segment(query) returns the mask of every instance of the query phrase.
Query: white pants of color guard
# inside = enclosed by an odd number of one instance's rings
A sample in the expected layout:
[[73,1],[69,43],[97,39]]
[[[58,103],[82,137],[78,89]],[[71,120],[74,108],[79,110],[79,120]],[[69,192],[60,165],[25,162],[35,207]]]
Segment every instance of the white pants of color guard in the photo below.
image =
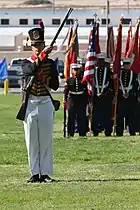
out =
[[28,158],[31,175],[39,174],[44,175],[53,173],[53,121],[54,109],[53,105],[49,96],[39,96],[39,97],[31,95],[29,98],[25,118],[24,124],[25,138],[28,155]]

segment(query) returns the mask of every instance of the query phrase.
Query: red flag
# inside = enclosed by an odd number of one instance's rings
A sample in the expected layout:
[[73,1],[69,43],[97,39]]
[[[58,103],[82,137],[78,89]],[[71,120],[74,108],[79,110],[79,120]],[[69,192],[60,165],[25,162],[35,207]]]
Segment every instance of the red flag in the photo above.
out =
[[128,58],[132,57],[133,53],[135,56],[135,58],[138,58],[138,45],[139,31],[139,21],[136,25],[136,29],[132,39],[131,44],[128,51],[126,55],[126,58]]
[[116,44],[115,51],[113,58],[113,78],[119,78],[120,71],[121,65],[121,61],[122,45],[122,19],[121,17],[119,26],[118,31],[117,40]]
[[139,54],[139,62],[140,60],[140,35],[139,38],[139,50],[138,48]]
[[136,60],[134,56],[134,59],[130,66],[130,70],[131,70],[136,73],[140,73],[140,62],[137,58]]
[[88,50],[86,58],[85,69],[83,78],[82,82],[87,82],[88,84],[88,91],[90,95],[92,93],[93,83],[93,78],[95,66],[97,61],[96,50],[96,45],[95,47],[96,39],[96,23],[95,23],[92,30],[91,30],[89,38],[89,43]]
[[114,44],[114,37],[113,26],[109,25],[111,26],[108,26],[108,30],[107,43],[106,50],[106,54],[108,58],[113,58],[114,54],[114,49],[115,51],[114,47],[115,49]]
[[112,112],[112,119],[114,119],[114,127],[115,129],[116,119],[116,113],[117,103],[118,87],[119,78],[121,66],[121,61],[122,45],[122,19],[121,17],[118,29],[117,41],[116,44],[115,51],[113,59],[113,84],[115,95],[113,103]]
[[130,22],[130,24],[127,37],[126,40],[126,44],[125,48],[124,57],[126,57],[128,51],[130,46],[130,42],[132,38],[132,25]]
[[128,52],[126,56],[128,58],[132,58],[132,61],[129,69],[135,72],[136,73],[140,73],[140,69],[139,54],[138,48],[139,34],[139,21],[136,25],[136,29],[132,40],[131,45]]

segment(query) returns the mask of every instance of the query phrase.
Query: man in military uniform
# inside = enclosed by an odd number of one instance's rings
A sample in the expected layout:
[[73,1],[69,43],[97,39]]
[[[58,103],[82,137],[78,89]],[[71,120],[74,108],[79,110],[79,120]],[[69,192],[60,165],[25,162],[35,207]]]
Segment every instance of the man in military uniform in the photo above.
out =
[[[91,126],[92,112],[92,103],[90,99],[92,98],[89,96],[88,97],[88,102],[86,110],[86,114],[87,118],[86,116],[87,128],[87,132],[90,132],[91,130]],[[83,58],[78,57],[77,62],[77,63],[81,64],[81,77],[85,76],[84,75],[85,65],[85,59]],[[77,123],[76,124],[77,126]]]
[[123,136],[124,127],[124,119],[125,121],[126,126],[128,126],[130,135],[135,135],[135,120],[134,115],[137,104],[137,91],[138,87],[137,76],[133,71],[129,70],[131,59],[129,58],[124,58],[122,62],[123,62],[123,64],[120,73],[119,84],[117,104],[116,123],[116,135],[119,136]]
[[94,136],[98,136],[98,134],[102,131],[104,131],[106,136],[111,136],[112,130],[112,124],[111,115],[112,105],[113,93],[112,76],[112,72],[110,68],[111,59],[105,57],[105,55],[101,53],[101,54],[98,55],[97,65],[95,69],[94,76],[94,82],[93,101],[92,120],[92,131]]
[[31,80],[32,76],[34,76],[31,87],[29,95],[28,103],[25,116],[24,125],[25,137],[28,155],[29,165],[31,174],[31,178],[27,181],[28,183],[41,182],[51,182],[54,180],[48,175],[53,173],[53,152],[52,148],[53,136],[53,124],[54,108],[48,91],[52,90],[57,90],[59,86],[58,72],[55,63],[52,59],[48,58],[48,54],[52,51],[52,47],[45,48],[44,35],[44,28],[34,28],[28,31],[31,43],[32,49],[32,55],[28,58],[23,61],[22,66],[24,82],[23,81],[24,86],[23,89],[27,89],[26,88]]
[[71,65],[71,72],[72,76],[66,80],[64,91],[64,104],[68,103],[68,123],[67,128],[68,136],[74,136],[75,126],[75,120],[77,116],[78,129],[79,135],[80,136],[86,136],[87,125],[86,122],[86,109],[88,101],[88,98],[87,85],[81,83],[82,79],[81,72],[81,64],[74,63],[72,64]]

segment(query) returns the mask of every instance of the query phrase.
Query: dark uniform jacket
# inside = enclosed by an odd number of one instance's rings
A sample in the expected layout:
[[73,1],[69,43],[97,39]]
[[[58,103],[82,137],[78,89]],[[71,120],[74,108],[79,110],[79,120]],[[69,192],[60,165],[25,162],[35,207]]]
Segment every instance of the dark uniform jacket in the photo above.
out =
[[88,97],[87,84],[85,84],[81,83],[81,78],[82,77],[78,78],[71,77],[66,80],[66,83],[64,91],[64,97],[65,101],[68,101],[69,103],[69,105],[73,106],[77,106],[81,105],[82,107],[82,105],[86,106],[88,102]]
[[121,100],[125,99],[124,100],[128,98],[130,96],[137,96],[138,84],[137,77],[136,73],[135,73],[132,71],[125,69],[122,68],[120,73],[120,77],[119,86],[118,95],[119,99],[117,100]]
[[[23,89],[26,88],[27,85],[31,78],[31,77],[35,75],[35,80],[32,85],[31,94],[38,96],[47,95],[46,86],[51,89],[56,90],[58,89],[59,85],[58,72],[55,63],[52,59],[48,58],[46,58],[43,62],[39,61],[37,65],[35,61],[36,57],[34,56],[30,57],[30,58],[23,60],[22,64],[23,78],[23,84],[22,82]],[[47,83],[47,79],[48,77],[50,78],[49,83]]]
[[106,72],[105,73],[105,68],[104,66],[102,67],[98,67],[95,69],[94,80],[94,90],[93,103],[95,103],[97,99],[98,100],[104,100],[106,98],[107,100],[107,98],[110,94],[110,92],[112,96],[113,94],[113,88],[112,77],[112,73],[110,69],[108,68],[106,68]]

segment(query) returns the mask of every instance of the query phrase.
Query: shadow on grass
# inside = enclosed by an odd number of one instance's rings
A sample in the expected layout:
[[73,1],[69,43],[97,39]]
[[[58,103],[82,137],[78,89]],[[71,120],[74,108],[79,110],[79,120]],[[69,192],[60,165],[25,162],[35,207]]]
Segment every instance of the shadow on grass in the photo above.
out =
[[54,180],[54,182],[112,182],[117,181],[117,182],[121,181],[119,182],[126,181],[140,181],[140,178],[106,178],[104,179],[73,179],[69,180],[65,179],[64,181],[64,179],[60,180]]

